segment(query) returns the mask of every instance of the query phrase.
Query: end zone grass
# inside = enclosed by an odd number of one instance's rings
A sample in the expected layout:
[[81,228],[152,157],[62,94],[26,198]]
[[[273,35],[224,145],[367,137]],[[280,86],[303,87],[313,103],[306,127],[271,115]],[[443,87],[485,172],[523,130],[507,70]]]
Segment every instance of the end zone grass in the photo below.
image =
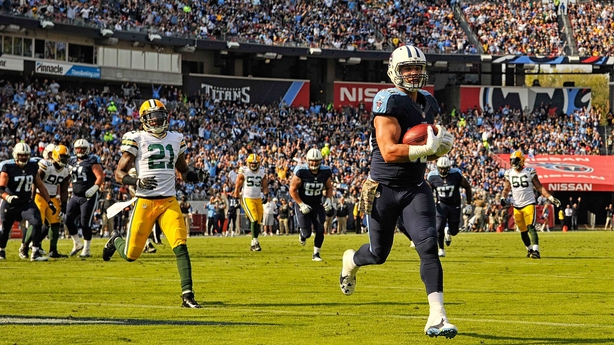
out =
[[[299,245],[297,236],[260,237],[263,252],[249,252],[249,237],[222,238],[192,237],[187,241],[192,260],[196,298],[204,309],[181,309],[180,288],[174,257],[170,247],[158,246],[157,254],[144,254],[137,262],[129,263],[116,256],[109,262],[102,261],[101,252],[106,239],[95,239],[92,246],[93,257],[86,259],[72,258],[42,262],[21,261],[18,256],[19,241],[9,241],[6,260],[0,262],[0,344],[338,344],[436,344],[444,342],[458,344],[614,344],[614,281],[612,277],[614,232],[540,233],[542,260],[528,259],[518,233],[462,233],[456,236],[443,259],[446,309],[451,322],[459,327],[459,335],[452,340],[425,337],[423,330],[429,312],[423,284],[420,279],[418,256],[404,236],[397,234],[391,255],[385,265],[360,268],[356,293],[348,297],[339,292],[338,281],[342,255],[345,249],[358,247],[367,241],[367,235],[327,235],[322,251],[323,262],[311,262],[313,239],[304,247]],[[67,253],[73,247],[70,240],[60,240],[60,252]]]

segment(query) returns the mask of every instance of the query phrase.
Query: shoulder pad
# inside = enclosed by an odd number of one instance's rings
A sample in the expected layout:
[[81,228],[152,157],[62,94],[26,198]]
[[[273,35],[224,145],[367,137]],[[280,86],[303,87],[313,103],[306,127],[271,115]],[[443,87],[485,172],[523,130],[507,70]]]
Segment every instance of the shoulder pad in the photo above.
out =
[[297,164],[293,172],[295,175],[299,172],[298,171],[307,169],[307,170],[309,169],[307,164],[305,163],[300,163],[302,164]]
[[48,167],[52,165],[52,163],[44,159],[40,159],[38,162],[38,165],[41,170],[47,170]]
[[394,88],[390,88],[388,89],[384,89],[379,91],[376,95],[373,100],[372,107],[372,112],[377,113],[387,113],[387,107],[388,101],[394,90],[397,90]]

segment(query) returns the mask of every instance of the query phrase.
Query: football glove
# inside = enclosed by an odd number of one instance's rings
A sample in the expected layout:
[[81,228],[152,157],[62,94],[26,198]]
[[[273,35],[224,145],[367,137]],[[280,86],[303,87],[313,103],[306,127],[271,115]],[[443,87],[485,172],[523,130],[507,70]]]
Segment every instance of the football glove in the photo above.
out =
[[201,182],[205,181],[209,179],[209,172],[203,169],[199,169],[197,170],[198,178],[199,182]]
[[299,204],[300,211],[304,214],[309,214],[312,209],[311,207],[303,202]]
[[51,210],[53,215],[55,215],[57,212],[57,210],[53,202],[51,201],[49,201],[48,204],[49,209]]
[[414,162],[420,158],[429,156],[435,154],[441,145],[443,134],[441,130],[439,131],[437,136],[435,135],[433,130],[430,125],[427,129],[427,133],[428,135],[426,144],[422,145],[410,145],[408,155],[410,161]]
[[15,195],[10,195],[5,198],[5,199],[7,202],[7,203],[11,204],[15,202],[19,199],[19,197]]
[[139,178],[137,182],[137,187],[141,189],[150,190],[156,189],[158,185],[155,177],[151,176],[152,177]]
[[326,198],[326,199],[323,205],[325,211],[329,211],[333,208],[332,201],[330,198]]
[[441,143],[435,154],[439,157],[440,157],[448,153],[452,148],[454,143],[454,139],[455,139],[454,135],[447,131],[442,127],[438,125],[437,126],[437,127],[441,136]]
[[86,198],[90,198],[95,195],[95,194],[99,189],[100,188],[98,184],[97,186],[96,184],[91,187],[85,192],[85,196]]
[[471,204],[467,204],[465,209],[468,214],[472,214],[473,212],[473,206]]
[[548,200],[557,207],[560,207],[561,203],[558,199],[551,195],[551,196],[548,197]]

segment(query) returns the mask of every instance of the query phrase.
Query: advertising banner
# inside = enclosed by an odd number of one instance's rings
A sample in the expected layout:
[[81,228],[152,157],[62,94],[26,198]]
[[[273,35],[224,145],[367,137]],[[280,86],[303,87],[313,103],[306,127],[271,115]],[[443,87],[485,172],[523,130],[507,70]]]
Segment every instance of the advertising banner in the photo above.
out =
[[21,59],[16,59],[5,57],[0,57],[0,70],[4,70],[23,71],[24,69],[24,61]]
[[[526,157],[525,165],[536,169],[540,181],[545,188],[551,192],[561,191],[566,192],[589,192],[593,191],[602,192],[614,192],[614,172],[612,168],[614,165],[614,156],[588,155],[577,156],[567,155],[538,155],[533,158]],[[505,155],[499,154],[498,157],[504,162],[509,162],[509,155]]]
[[[335,108],[343,106],[351,106],[356,107],[361,103],[365,104],[365,109],[371,111],[373,99],[379,90],[395,87],[392,83],[374,83],[352,82],[334,82],[334,104]],[[434,85],[427,85],[422,89],[434,94]]]
[[254,104],[278,104],[283,101],[287,104],[293,107],[297,107],[302,106],[307,108],[310,104],[310,82],[306,80],[271,79],[259,78],[237,77],[230,77],[207,75],[196,75],[192,74],[184,77],[184,90],[189,95],[200,93],[209,95],[213,99]]
[[572,113],[574,110],[591,107],[591,89],[587,88],[553,88],[531,87],[510,87],[488,86],[462,86],[460,89],[460,110],[464,112],[477,106],[482,109],[488,104],[494,109],[499,109],[507,106],[511,109],[523,109],[527,106],[530,111],[542,104],[551,104],[550,109],[552,116],[557,115],[563,112],[567,114]]
[[99,67],[76,65],[52,62],[44,61],[36,61],[35,68],[35,73],[56,75],[61,76],[66,76],[75,77],[96,79],[100,79],[101,74]]

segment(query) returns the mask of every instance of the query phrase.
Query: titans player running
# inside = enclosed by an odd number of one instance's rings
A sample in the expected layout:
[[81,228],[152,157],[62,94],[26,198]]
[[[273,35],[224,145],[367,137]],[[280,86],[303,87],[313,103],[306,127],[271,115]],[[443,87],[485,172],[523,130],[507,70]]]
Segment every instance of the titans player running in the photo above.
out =
[[38,188],[42,197],[53,214],[58,212],[38,174],[38,165],[34,160],[30,160],[31,150],[27,143],[20,142],[15,145],[12,152],[13,160],[3,161],[0,165],[0,215],[0,260],[6,259],[5,250],[13,223],[17,221],[26,220],[29,224],[29,231],[33,231],[31,236],[24,236],[24,241],[20,250],[20,258],[27,259],[28,243],[31,237],[32,243],[32,252],[30,257],[31,261],[45,261],[49,259],[40,251],[42,221],[40,212],[33,200],[33,187]]
[[[314,249],[312,257],[312,261],[321,261],[320,252],[324,239],[324,229],[325,211],[332,209],[332,172],[329,167],[321,164],[323,158],[321,152],[314,148],[309,150],[306,156],[307,164],[299,164],[294,171],[294,175],[291,180],[289,192],[295,203],[295,213],[297,218],[299,229],[299,236],[300,244],[304,246],[307,238],[311,237],[312,231],[315,231],[314,245]],[[322,205],[322,198],[324,194],[326,201]]]
[[[472,192],[470,184],[464,177],[459,169],[455,168],[451,168],[452,162],[448,157],[444,156],[437,159],[437,171],[432,171],[428,174],[427,181],[435,193],[437,201],[436,206],[436,226],[438,234],[438,243],[439,249],[438,254],[441,258],[445,256],[444,245],[444,240],[449,247],[451,240],[451,236],[456,236],[459,231],[459,227],[461,216],[461,202],[460,187],[464,188],[466,193],[467,203],[469,206],[472,201]],[[446,233],[446,224],[448,228]]]
[[[189,169],[185,157],[187,146],[181,133],[169,130],[169,115],[163,103],[155,99],[149,99],[141,105],[139,112],[143,130],[125,133],[122,139],[121,149],[122,155],[115,173],[116,181],[129,186],[136,186],[136,200],[131,216],[125,241],[116,231],[103,248],[103,260],[109,261],[116,250],[123,259],[130,262],[137,260],[140,256],[153,227],[157,222],[168,241],[176,258],[182,292],[182,307],[191,308],[201,308],[194,298],[191,263],[186,242],[188,231],[176,196],[175,179],[177,170],[187,182],[202,182],[207,176],[202,170],[196,172]],[[134,165],[138,176],[130,176],[129,172]]]
[[[73,248],[69,256],[75,256],[79,250],[82,250],[80,257],[85,258],[90,257],[90,247],[92,236],[92,231],[91,227],[95,208],[97,207],[100,194],[99,191],[104,182],[104,173],[98,156],[90,153],[90,143],[84,139],[78,139],[73,143],[74,151],[76,156],[70,158],[68,164],[70,167],[73,195],[69,201],[66,212],[66,225],[73,240]],[[76,222],[79,218],[85,244],[81,244],[78,234],[78,230]]]
[[426,58],[422,51],[412,46],[402,46],[393,51],[388,64],[388,75],[396,87],[379,91],[374,98],[371,137],[372,155],[370,177],[363,183],[359,205],[367,217],[369,241],[357,250],[347,250],[343,256],[343,266],[340,278],[340,286],[343,294],[350,295],[355,291],[357,270],[362,266],[384,263],[391,251],[397,219],[401,216],[402,222],[414,243],[420,258],[420,275],[425,285],[430,309],[430,314],[424,330],[427,335],[453,338],[457,333],[457,328],[448,321],[443,302],[443,272],[437,249],[436,211],[431,189],[424,179],[427,159],[445,155],[452,148],[454,136],[438,125],[437,136],[430,125],[427,130],[428,138],[424,145],[408,145],[402,143],[402,136],[410,127],[423,123],[432,124],[439,109],[436,99],[428,92],[420,89],[427,83]]

